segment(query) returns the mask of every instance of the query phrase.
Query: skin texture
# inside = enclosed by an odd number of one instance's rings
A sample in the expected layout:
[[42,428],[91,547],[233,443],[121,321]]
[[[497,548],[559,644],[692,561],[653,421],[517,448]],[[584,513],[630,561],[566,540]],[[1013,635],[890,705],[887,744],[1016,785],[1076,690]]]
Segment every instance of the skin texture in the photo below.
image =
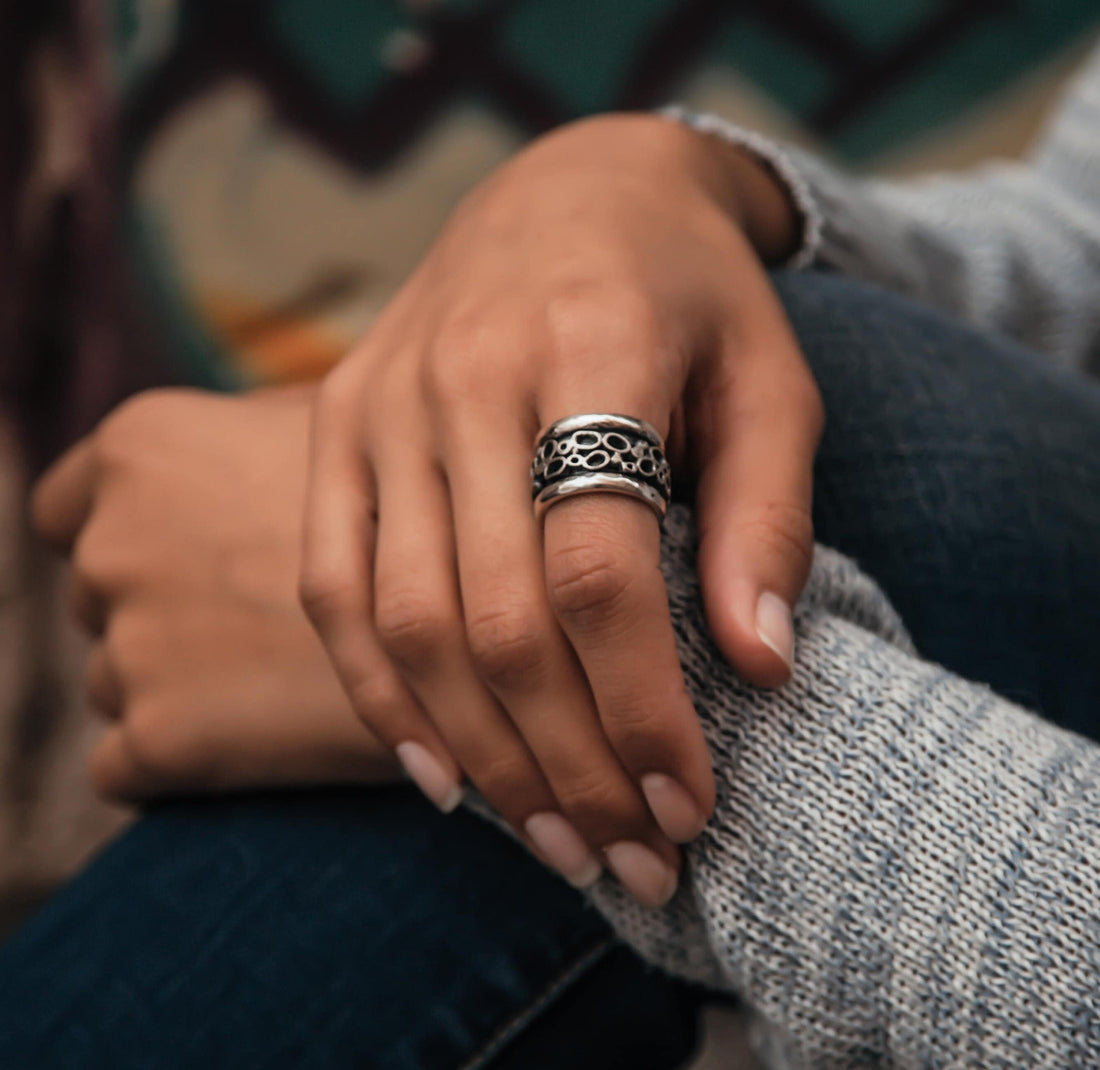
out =
[[[611,116],[570,127],[540,141],[472,193],[372,332],[324,383],[317,399],[306,495],[310,390],[275,391],[234,399],[183,391],[151,392],[126,404],[44,476],[33,501],[38,528],[74,558],[74,611],[99,641],[89,663],[88,691],[110,725],[93,760],[93,775],[102,793],[130,800],[181,792],[393,778],[395,752],[444,809],[456,803],[462,777],[478,785],[542,859],[582,886],[608,865],[642,902],[656,905],[676,887],[677,842],[696,835],[714,801],[709,758],[679,673],[659,570],[657,522],[645,506],[605,495],[555,505],[541,529],[531,514],[527,468],[537,428],[567,413],[605,409],[643,416],[666,435],[678,485],[695,495],[701,534],[700,563],[712,629],[729,658],[753,681],[776,686],[788,675],[781,632],[811,560],[810,470],[822,420],[820,399],[761,265],[792,250],[799,228],[781,187],[759,163],[723,144],[660,119]],[[299,593],[341,676],[342,689],[297,601]],[[773,642],[762,640],[757,621],[770,620]]]
[[86,671],[89,696],[109,726],[92,758],[92,775],[99,790],[110,798],[136,800],[174,793],[337,782],[368,783],[397,777],[395,760],[358,721],[298,603],[296,591],[305,485],[310,394],[294,389],[234,399],[188,391],[150,391],[125,404],[50,469],[37,486],[32,507],[38,530],[73,558],[73,611],[97,640]]
[[798,223],[774,179],[750,158],[673,123],[652,117],[608,116],[566,127],[538,141],[489,178],[458,207],[429,253],[370,332],[322,384],[315,408],[301,580],[301,596],[359,717],[387,746],[396,749],[428,794],[446,809],[465,778],[523,835],[533,817],[551,814],[573,839],[572,879],[606,862],[643,902],[657,903],[675,888],[676,842],[694,837],[710,814],[715,794],[709,756],[681,676],[659,566],[659,527],[647,506],[610,495],[576,497],[551,508],[541,528],[531,513],[528,468],[537,431],[555,419],[580,412],[617,411],[646,419],[665,435],[677,485],[695,500],[700,536],[699,565],[710,625],[721,648],[746,679],[767,687],[786,681],[792,649],[789,610],[809,573],[812,460],[824,421],[820,397],[763,267],[793,247]]

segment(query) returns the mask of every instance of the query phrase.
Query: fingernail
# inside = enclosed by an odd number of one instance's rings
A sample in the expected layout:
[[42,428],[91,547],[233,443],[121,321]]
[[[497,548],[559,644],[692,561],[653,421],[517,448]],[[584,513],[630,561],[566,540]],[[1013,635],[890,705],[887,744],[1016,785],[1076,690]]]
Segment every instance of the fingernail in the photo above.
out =
[[651,812],[661,828],[674,843],[685,843],[695,838],[705,825],[705,819],[689,792],[672,778],[662,773],[652,773],[642,776],[640,783]]
[[791,609],[785,601],[771,592],[763,592],[758,601],[756,619],[757,632],[761,640],[782,659],[789,669],[793,671],[795,641]]
[[424,746],[412,741],[407,741],[398,745],[395,749],[396,754],[409,777],[432,802],[445,814],[453,811],[461,802],[463,794],[462,789]]
[[675,871],[646,846],[636,842],[625,841],[608,846],[605,850],[608,865],[619,880],[636,899],[645,906],[656,908],[662,906],[669,901],[676,890],[678,879]]
[[543,812],[531,816],[525,824],[525,829],[535,847],[544,857],[545,861],[560,872],[570,884],[578,888],[587,888],[597,881],[602,871],[600,863],[570,823],[562,816],[553,812]]

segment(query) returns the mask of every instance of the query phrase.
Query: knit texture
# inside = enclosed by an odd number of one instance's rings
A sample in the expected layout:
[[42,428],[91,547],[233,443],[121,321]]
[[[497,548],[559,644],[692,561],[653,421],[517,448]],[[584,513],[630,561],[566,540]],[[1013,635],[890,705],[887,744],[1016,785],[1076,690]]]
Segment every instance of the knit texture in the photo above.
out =
[[760,1018],[771,1063],[793,1067],[1097,1067],[1100,1055],[1100,748],[916,656],[902,624],[879,589],[848,560],[819,546],[808,586],[796,610],[797,662],[792,682],[776,692],[751,689],[724,660],[708,636],[694,568],[694,534],[689,512],[674,506],[664,523],[663,568],[685,676],[713,754],[718,790],[716,811],[703,834],[685,849],[685,875],[675,899],[660,912],[639,907],[614,881],[605,878],[594,891],[595,902],[620,934],[649,960],[676,974],[740,995]]
[[1064,364],[1100,373],[1100,49],[1093,54],[1064,103],[1026,160],[990,163],[966,173],[922,176],[905,182],[856,177],[803,150],[779,144],[718,117],[668,109],[665,114],[739,146],[761,158],[785,186],[803,221],[802,243],[789,264],[793,267],[826,267],[906,295],[977,326],[1001,332]]

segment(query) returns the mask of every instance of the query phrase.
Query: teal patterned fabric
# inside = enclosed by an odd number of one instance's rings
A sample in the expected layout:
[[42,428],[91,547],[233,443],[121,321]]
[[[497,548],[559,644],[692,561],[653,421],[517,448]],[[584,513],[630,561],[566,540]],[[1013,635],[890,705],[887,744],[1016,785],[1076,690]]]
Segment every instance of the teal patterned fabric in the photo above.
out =
[[[431,155],[433,137],[463,102],[472,102],[508,148],[559,124],[596,111],[658,108],[724,71],[746,78],[834,152],[860,162],[958,114],[1100,22],[1095,0],[221,0],[111,0],[116,85],[120,92],[128,251],[178,379],[221,390],[312,375],[353,341],[347,334],[322,342],[285,341],[286,308],[299,317],[292,326],[329,329],[333,317],[313,299],[329,285],[324,271],[277,283],[266,269],[281,256],[321,264],[337,276],[347,268],[348,251],[279,243],[281,215],[325,211],[324,203],[283,200],[275,219],[257,217],[256,172],[270,161],[270,145],[289,136],[335,162],[358,182],[367,209],[374,176],[415,186],[409,159]],[[193,186],[219,190],[200,205],[177,184],[139,195],[132,179],[157,151],[157,134],[216,84],[229,79],[258,87],[271,112],[226,147],[223,141],[178,160]],[[242,269],[227,283],[217,264],[251,254],[222,246],[189,212],[222,212],[223,229],[265,235],[268,246],[250,279]],[[353,256],[355,272],[374,281],[358,298],[371,309],[410,259],[373,249]],[[439,197],[402,210],[441,222],[446,206],[436,202],[462,193],[443,180]],[[242,335],[241,323],[274,324],[263,344]],[[188,255],[198,231],[208,234],[205,256]]]
[[914,132],[949,117],[1021,73],[1100,20],[1100,7],[1092,0],[785,0],[779,3],[722,0],[296,0],[253,3],[247,0],[113,0],[122,84],[138,92],[145,76],[189,38],[210,40],[239,16],[255,33],[239,46],[273,79],[284,73],[310,108],[360,114],[374,102],[410,105],[410,122],[425,120],[424,95],[473,95],[486,99],[533,132],[554,121],[623,106],[650,106],[663,102],[692,71],[718,66],[739,70],[848,157],[861,158],[898,144]]

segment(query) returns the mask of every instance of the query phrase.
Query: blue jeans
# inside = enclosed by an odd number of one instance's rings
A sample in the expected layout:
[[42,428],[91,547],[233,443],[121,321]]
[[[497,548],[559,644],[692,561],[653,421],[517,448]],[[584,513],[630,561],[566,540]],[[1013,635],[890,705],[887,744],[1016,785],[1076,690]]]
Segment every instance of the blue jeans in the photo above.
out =
[[[0,950],[0,1066],[33,1070],[226,1067],[409,1070],[676,1067],[691,1053],[700,993],[644,967],[577,894],[497,831],[466,813],[442,817],[408,789],[330,791],[183,802],[156,808],[112,845]],[[775,281],[823,391],[829,422],[817,463],[815,517],[819,539],[856,557],[892,597],[923,653],[1096,738],[1100,730],[1100,390],[1003,340],[975,333],[913,304],[833,276],[780,274]]]

